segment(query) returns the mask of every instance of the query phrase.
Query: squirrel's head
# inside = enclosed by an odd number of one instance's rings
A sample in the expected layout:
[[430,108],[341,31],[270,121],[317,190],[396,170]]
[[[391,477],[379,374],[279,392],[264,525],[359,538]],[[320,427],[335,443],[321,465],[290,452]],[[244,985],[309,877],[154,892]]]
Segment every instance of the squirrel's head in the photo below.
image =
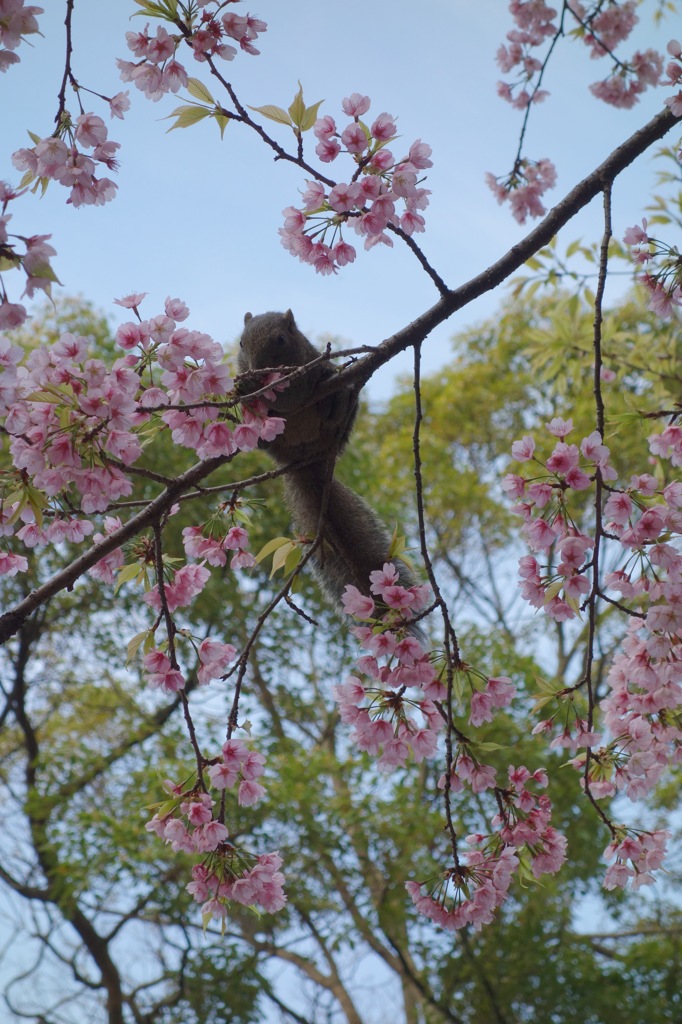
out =
[[240,362],[252,369],[258,369],[267,367],[300,365],[301,359],[301,336],[296,325],[292,311],[288,309],[285,313],[269,312],[255,316],[247,312],[244,318],[244,328],[240,342]]

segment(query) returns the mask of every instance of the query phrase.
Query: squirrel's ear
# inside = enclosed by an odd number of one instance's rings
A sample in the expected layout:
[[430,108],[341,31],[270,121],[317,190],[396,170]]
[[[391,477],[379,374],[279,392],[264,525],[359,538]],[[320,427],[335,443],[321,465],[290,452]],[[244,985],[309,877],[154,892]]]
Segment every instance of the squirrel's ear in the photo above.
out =
[[291,310],[292,309],[288,309],[284,315],[284,319],[286,326],[290,329],[295,328],[295,322],[293,314]]
[[252,319],[252,315],[250,312],[246,312],[244,316],[244,323],[245,325]]

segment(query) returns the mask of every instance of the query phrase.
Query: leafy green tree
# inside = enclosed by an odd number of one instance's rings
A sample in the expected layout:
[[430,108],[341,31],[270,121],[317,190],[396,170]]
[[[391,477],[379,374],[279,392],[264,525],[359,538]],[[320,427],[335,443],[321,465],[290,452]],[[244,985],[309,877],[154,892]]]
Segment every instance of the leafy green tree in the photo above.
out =
[[[441,933],[416,916],[404,898],[404,880],[434,873],[444,849],[438,763],[413,764],[387,775],[351,746],[330,691],[346,677],[355,641],[321,603],[308,577],[294,602],[315,625],[284,605],[252,648],[244,713],[268,758],[267,798],[256,808],[229,807],[232,833],[280,850],[288,862],[287,910],[276,917],[235,909],[222,937],[211,925],[203,934],[184,888],[189,861],[142,830],[163,778],[182,779],[188,772],[180,701],[148,693],[133,656],[126,671],[116,667],[131,635],[142,627],[132,587],[122,587],[123,603],[111,605],[109,588],[87,577],[32,616],[3,653],[3,730],[0,740],[3,827],[0,872],[6,897],[5,928],[13,927],[23,963],[6,982],[5,1001],[12,1016],[61,1024],[79,1021],[191,1023],[297,1021],[516,1024],[530,1019],[562,1024],[579,1019],[597,1024],[677,1021],[680,917],[675,908],[678,880],[673,874],[658,902],[600,896],[594,878],[604,841],[559,750],[553,794],[555,821],[569,835],[570,863],[562,875],[516,889],[493,925],[481,932]],[[455,338],[453,364],[422,383],[426,418],[423,457],[440,485],[425,492],[428,537],[437,571],[446,582],[465,657],[492,674],[502,666],[519,685],[520,706],[486,728],[491,760],[504,773],[509,749],[532,770],[542,764],[541,746],[529,733],[527,714],[540,677],[556,687],[579,661],[585,631],[520,612],[511,568],[520,544],[506,498],[495,483],[514,438],[559,411],[590,423],[581,397],[588,359],[577,344],[559,361],[570,315],[572,338],[589,332],[589,315],[558,294],[537,298],[531,307],[511,303],[494,321]],[[676,337],[643,311],[636,297],[608,315],[608,352],[619,381],[612,389],[614,456],[623,444],[646,454],[645,438],[627,428],[631,410],[654,411],[671,400],[675,363],[651,380],[646,359],[654,345],[669,353]],[[365,411],[341,471],[387,518],[416,529],[406,498],[402,451],[412,443],[413,408],[406,389],[379,412]],[[227,573],[209,584],[187,625],[203,636],[227,623],[240,642],[273,588],[262,563],[246,578]],[[221,688],[199,689],[194,676],[188,688],[197,729],[219,742],[228,708]],[[21,585],[36,586],[70,556],[66,548],[43,549],[33,561],[27,583],[3,579],[3,602],[13,602]],[[454,800],[455,826],[463,836],[481,826],[480,797],[462,794]],[[60,329],[77,317],[102,346],[110,344],[105,325],[85,306],[60,311]],[[287,513],[271,503],[255,518],[261,541],[287,532]],[[609,929],[586,927],[586,907],[596,902],[611,916]],[[170,552],[188,521],[183,506],[171,522]],[[282,666],[282,650],[304,651],[294,666]],[[69,972],[57,988],[45,980],[66,965]],[[671,786],[662,814],[677,807],[677,790]],[[377,1008],[377,991],[386,992],[386,1013]],[[264,481],[262,493],[270,497],[278,481]],[[35,334],[56,328],[47,318]],[[152,484],[141,474],[140,493]]]

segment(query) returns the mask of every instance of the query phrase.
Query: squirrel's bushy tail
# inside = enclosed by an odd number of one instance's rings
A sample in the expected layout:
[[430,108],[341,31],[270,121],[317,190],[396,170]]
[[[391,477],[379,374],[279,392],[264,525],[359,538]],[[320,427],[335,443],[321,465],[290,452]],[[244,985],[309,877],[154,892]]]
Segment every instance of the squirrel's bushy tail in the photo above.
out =
[[[388,530],[375,511],[359,495],[333,478],[328,485],[328,494],[322,529],[322,543],[313,556],[315,570],[320,584],[337,605],[341,605],[341,597],[347,584],[351,584],[364,594],[369,595],[370,572],[381,568],[388,559],[391,537]],[[325,460],[288,472],[284,478],[285,496],[297,530],[312,540],[317,534],[327,482],[328,465]],[[399,559],[392,559],[398,571],[401,585],[408,587],[417,582],[407,565]]]

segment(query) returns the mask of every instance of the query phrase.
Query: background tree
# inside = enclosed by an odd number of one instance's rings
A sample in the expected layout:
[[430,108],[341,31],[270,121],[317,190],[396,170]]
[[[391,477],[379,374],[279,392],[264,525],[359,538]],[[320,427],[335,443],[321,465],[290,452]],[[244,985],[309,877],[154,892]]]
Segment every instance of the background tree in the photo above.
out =
[[[198,928],[192,902],[181,889],[188,859],[140,833],[141,808],[158,800],[158,778],[177,778],[186,765],[180,701],[148,694],[133,659],[125,671],[112,667],[138,613],[133,588],[125,584],[115,606],[100,583],[86,580],[39,611],[4,649],[3,826],[2,875],[15,948],[24,951],[12,977],[8,963],[5,997],[10,1014],[57,1023],[90,1017],[108,1021],[310,1020],[435,1022],[539,1019],[598,1022],[677,1019],[677,872],[675,865],[659,902],[599,895],[594,876],[604,842],[581,809],[578,779],[568,766],[558,770],[554,791],[555,817],[570,839],[570,867],[541,885],[518,888],[492,927],[451,939],[418,922],[400,894],[405,876],[430,873],[441,841],[437,766],[411,764],[388,777],[349,745],[330,696],[330,673],[341,682],[353,647],[308,582],[295,599],[318,624],[314,627],[285,608],[255,645],[249,669],[248,713],[269,757],[268,796],[256,809],[230,809],[235,828],[278,845],[289,861],[288,908],[284,916],[256,918],[246,910],[230,916],[225,936]],[[538,676],[557,686],[576,672],[585,631],[522,612],[510,586],[519,532],[496,480],[513,438],[547,419],[560,396],[563,410],[580,417],[586,358],[577,344],[556,367],[552,348],[589,332],[589,309],[583,306],[567,325],[567,296],[549,292],[530,306],[513,303],[497,317],[455,338],[453,366],[422,382],[429,429],[423,460],[440,484],[426,494],[433,555],[456,607],[468,608],[461,639],[478,664],[494,666],[503,657],[523,692],[536,693]],[[645,443],[622,418],[634,402],[642,413],[671,402],[677,385],[673,373],[650,377],[651,351],[667,352],[680,334],[651,317],[635,297],[608,315],[614,401],[614,459]],[[409,522],[400,450],[411,446],[412,412],[408,386],[382,410],[365,410],[342,470],[348,482],[372,479],[372,499],[386,518]],[[262,564],[234,590],[233,573],[211,583],[191,612],[191,630],[199,635],[227,617],[244,635],[270,584]],[[488,756],[504,770],[510,745],[532,769],[543,762],[542,742],[530,736],[522,709],[487,726],[485,740],[500,746]],[[226,700],[189,682],[194,719],[202,734],[220,736]],[[80,322],[107,347],[106,326],[86,309],[73,306],[35,331],[36,336]],[[42,550],[31,566],[33,586],[70,558],[67,547]],[[587,899],[600,899],[611,920],[608,934],[588,934],[582,904]],[[457,802],[457,828],[465,833],[477,827],[480,797],[463,795]],[[286,529],[282,510],[270,501],[256,519],[263,538]],[[457,403],[478,425],[469,437],[454,434],[446,411]],[[542,382],[522,338],[533,331],[546,368]],[[280,652],[296,643],[309,653],[283,673]],[[679,801],[672,779],[660,810],[667,816]],[[386,992],[386,1017],[376,1008],[376,984]],[[492,551],[474,547],[480,536],[494,537]],[[172,524],[178,547],[185,511]],[[4,580],[7,603],[17,582]]]

